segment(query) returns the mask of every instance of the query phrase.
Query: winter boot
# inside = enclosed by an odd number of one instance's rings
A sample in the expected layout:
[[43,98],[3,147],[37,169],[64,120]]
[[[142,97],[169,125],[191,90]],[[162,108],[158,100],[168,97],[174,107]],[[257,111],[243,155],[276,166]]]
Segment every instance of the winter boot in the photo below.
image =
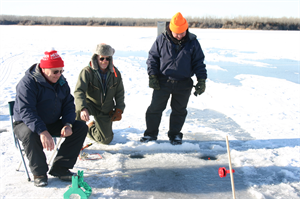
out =
[[95,121],[91,121],[91,122],[87,124],[88,128],[89,128],[95,124]]
[[38,176],[34,175],[34,185],[37,187],[43,187],[48,185],[48,178],[46,174],[44,175],[42,175]]
[[157,137],[145,136],[140,138],[140,142],[142,142],[146,143],[150,141],[156,141],[157,139]]
[[177,135],[172,139],[170,139],[170,143],[173,145],[181,145],[182,144],[182,140],[181,136]]
[[49,172],[49,174],[55,177],[57,177],[62,180],[65,181],[72,181],[72,176],[76,173],[71,172],[68,168],[64,167],[56,166],[54,164]]

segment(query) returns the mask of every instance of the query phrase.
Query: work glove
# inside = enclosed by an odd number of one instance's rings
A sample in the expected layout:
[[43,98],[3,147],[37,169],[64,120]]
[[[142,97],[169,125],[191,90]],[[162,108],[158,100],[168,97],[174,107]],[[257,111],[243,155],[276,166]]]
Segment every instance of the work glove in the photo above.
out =
[[149,87],[154,89],[155,90],[160,90],[160,87],[158,77],[155,75],[150,75],[149,78]]
[[194,94],[195,96],[200,95],[203,93],[204,93],[206,87],[205,80],[206,79],[198,79],[198,82],[195,87],[195,91]]
[[111,117],[111,121],[120,121],[122,119],[122,115],[123,111],[120,109],[116,108],[116,109],[109,112],[109,116]]

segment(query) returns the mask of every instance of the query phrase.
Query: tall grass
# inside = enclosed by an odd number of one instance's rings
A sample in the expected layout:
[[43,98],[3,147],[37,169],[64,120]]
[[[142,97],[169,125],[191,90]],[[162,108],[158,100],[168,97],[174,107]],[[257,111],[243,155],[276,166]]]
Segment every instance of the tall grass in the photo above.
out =
[[[27,16],[5,15],[0,15],[0,25],[70,25],[99,26],[137,26],[152,27],[157,25],[157,21],[170,21],[170,19],[164,18],[159,19],[155,18],[150,19],[146,18],[90,18],[68,17],[35,16]],[[265,17],[249,16],[245,17],[239,16],[240,17],[228,18],[202,17],[188,17],[186,18],[191,28],[207,28],[240,29],[263,30],[300,30],[300,18],[288,18],[284,17],[280,18],[269,18]]]

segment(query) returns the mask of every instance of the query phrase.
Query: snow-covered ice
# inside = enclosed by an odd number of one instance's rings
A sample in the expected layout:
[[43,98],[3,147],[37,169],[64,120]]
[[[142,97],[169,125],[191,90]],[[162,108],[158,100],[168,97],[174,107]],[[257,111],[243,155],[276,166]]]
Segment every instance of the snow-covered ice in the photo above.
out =
[[[109,145],[94,144],[83,151],[87,153],[99,153],[104,158],[99,160],[78,160],[72,171],[84,170],[84,180],[93,188],[91,198],[232,198],[230,176],[223,178],[218,177],[218,167],[228,167],[228,159],[225,138],[229,138],[236,193],[236,198],[251,199],[300,198],[300,83],[299,79],[300,65],[300,31],[261,31],[239,30],[195,29],[189,30],[197,35],[206,57],[208,76],[206,92],[198,97],[191,95],[188,107],[188,115],[182,131],[184,135],[182,146],[174,146],[169,143],[167,135],[169,123],[170,109],[169,105],[163,114],[158,142],[140,144],[139,140],[145,129],[145,112],[151,101],[152,90],[148,86],[148,78],[146,68],[147,53],[155,40],[157,32],[156,28],[49,26],[0,26],[0,88],[1,92],[0,103],[0,155],[0,198],[61,198],[71,184],[49,176],[49,185],[45,188],[38,188],[28,181],[22,165],[19,173],[15,170],[19,162],[19,154],[13,144],[8,107],[8,101],[14,100],[16,85],[30,66],[40,61],[45,51],[54,46],[65,62],[64,74],[70,85],[73,92],[80,70],[88,64],[95,46],[99,43],[108,43],[115,49],[114,64],[121,72],[125,88],[125,98],[126,108],[121,121],[113,124],[115,135],[113,142]],[[87,137],[85,144],[92,143]],[[46,152],[49,158],[52,153]]]

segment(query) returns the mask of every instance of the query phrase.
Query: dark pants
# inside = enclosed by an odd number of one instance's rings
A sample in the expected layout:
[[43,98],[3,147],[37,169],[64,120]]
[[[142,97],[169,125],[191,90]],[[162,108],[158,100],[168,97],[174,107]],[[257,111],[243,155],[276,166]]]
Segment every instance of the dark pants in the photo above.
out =
[[[47,173],[48,167],[45,154],[43,151],[43,147],[41,142],[40,137],[37,133],[33,132],[22,122],[14,122],[14,131],[17,137],[22,143],[26,155],[29,161],[29,165],[31,172],[35,175],[43,175]],[[88,129],[87,125],[83,122],[79,121],[75,121],[72,128],[73,134],[65,139],[59,148],[59,150],[54,160],[53,165],[64,167],[72,169],[75,164],[80,151],[83,145]],[[46,125],[49,133],[54,137],[60,137],[63,126],[62,122],[63,121],[59,120],[52,124]]]
[[187,115],[187,111],[186,109],[189,99],[193,85],[192,78],[184,81],[175,81],[163,79],[164,80],[160,80],[160,90],[153,90],[152,101],[146,112],[146,122],[147,128],[144,134],[145,136],[158,137],[159,127],[161,120],[162,113],[165,109],[170,96],[172,94],[171,101],[171,107],[172,111],[170,115],[170,119],[169,130],[168,135],[170,140],[174,139],[175,136],[178,135],[182,138],[182,133],[180,132],[182,128],[185,121]]

